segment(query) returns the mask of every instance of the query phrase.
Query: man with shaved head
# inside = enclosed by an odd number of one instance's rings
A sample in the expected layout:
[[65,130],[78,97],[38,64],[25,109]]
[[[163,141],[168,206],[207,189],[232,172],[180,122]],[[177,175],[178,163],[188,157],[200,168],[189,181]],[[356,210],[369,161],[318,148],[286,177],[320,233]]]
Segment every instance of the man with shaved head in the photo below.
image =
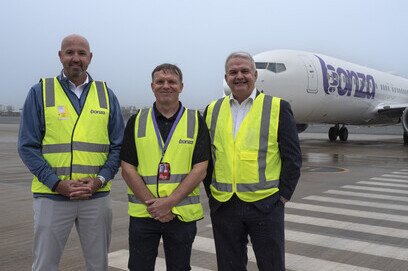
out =
[[33,260],[32,270],[57,270],[66,241],[73,226],[75,224],[81,243],[87,270],[107,270],[112,218],[110,196],[111,181],[118,170],[120,161],[119,156],[124,126],[119,103],[112,90],[102,81],[94,81],[86,71],[92,59],[92,55],[88,41],[80,35],[72,34],[63,39],[58,53],[63,69],[58,76],[51,78],[43,78],[30,89],[23,108],[19,134],[18,150],[22,160],[34,176],[31,188],[33,195],[34,225]]

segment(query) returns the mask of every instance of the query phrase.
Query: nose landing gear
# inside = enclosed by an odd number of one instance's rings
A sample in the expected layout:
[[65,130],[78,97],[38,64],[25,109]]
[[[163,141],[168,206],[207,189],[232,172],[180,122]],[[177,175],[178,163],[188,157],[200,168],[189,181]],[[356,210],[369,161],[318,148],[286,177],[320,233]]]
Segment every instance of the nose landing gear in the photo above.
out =
[[332,142],[336,141],[337,137],[339,137],[340,141],[344,141],[343,142],[347,141],[348,137],[348,129],[347,129],[344,124],[341,128],[339,128],[339,124],[336,124],[336,125],[330,128],[328,134],[329,140]]

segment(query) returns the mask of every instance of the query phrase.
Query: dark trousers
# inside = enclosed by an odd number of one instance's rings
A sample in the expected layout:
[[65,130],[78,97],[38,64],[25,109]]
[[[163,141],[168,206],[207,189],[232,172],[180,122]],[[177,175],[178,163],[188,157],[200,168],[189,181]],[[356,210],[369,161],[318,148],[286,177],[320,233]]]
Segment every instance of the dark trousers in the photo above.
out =
[[147,271],[154,271],[156,258],[158,253],[158,248],[161,236],[163,239],[163,243],[166,261],[166,269],[169,271],[178,271],[191,270],[190,261],[192,245],[197,231],[196,222],[182,222],[176,218],[171,221],[166,223],[162,223],[151,218],[140,218],[130,217],[129,234],[129,258],[128,267],[130,271],[140,270]]
[[268,270],[275,271],[285,270],[284,229],[284,206],[277,196],[268,198],[256,204],[244,202],[234,195],[230,200],[222,204],[211,202],[216,200],[210,197],[210,207],[216,205],[211,212],[211,216],[216,249],[218,270],[225,271],[240,271],[247,270],[247,253],[248,235],[249,235],[256,257],[258,269],[262,271]]

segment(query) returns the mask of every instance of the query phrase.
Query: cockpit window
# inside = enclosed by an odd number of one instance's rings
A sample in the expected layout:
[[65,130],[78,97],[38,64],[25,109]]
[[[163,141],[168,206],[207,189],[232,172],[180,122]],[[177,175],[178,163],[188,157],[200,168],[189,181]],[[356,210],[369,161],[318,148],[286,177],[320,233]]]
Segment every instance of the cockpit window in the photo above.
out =
[[267,62],[256,62],[255,65],[256,65],[256,69],[266,69],[266,68],[268,64]]
[[284,64],[282,63],[276,63],[276,73],[280,73],[281,72],[286,71],[286,68]]
[[268,70],[276,73],[276,63],[269,63],[267,68]]
[[260,62],[256,62],[256,69],[266,69],[275,73],[279,73],[287,70],[285,64],[281,63],[274,63]]

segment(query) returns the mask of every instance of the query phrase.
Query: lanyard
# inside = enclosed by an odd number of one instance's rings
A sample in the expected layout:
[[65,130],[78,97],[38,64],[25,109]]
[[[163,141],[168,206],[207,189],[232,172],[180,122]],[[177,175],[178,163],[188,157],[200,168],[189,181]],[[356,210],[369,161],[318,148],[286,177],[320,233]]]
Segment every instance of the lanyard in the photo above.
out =
[[163,157],[169,144],[170,140],[179,121],[183,112],[184,108],[185,107],[181,106],[178,114],[173,124],[165,143],[163,147],[163,142],[158,126],[154,111],[155,111],[153,107],[152,110],[152,114],[153,122],[156,134],[160,147],[162,151],[162,155],[161,159],[163,159]]

